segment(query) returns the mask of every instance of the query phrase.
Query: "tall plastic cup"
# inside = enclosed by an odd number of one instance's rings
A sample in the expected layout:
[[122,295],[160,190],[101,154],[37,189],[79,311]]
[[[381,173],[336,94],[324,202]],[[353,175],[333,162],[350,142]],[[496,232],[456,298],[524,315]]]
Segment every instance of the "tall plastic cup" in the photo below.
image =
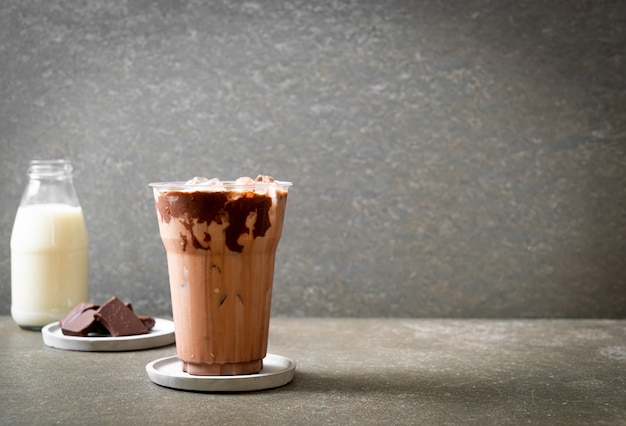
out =
[[267,349],[276,248],[282,233],[289,183],[276,181],[269,177],[260,176],[255,180],[245,178],[222,182],[215,179],[196,178],[188,182],[172,182],[152,183],[160,233],[166,251],[178,358],[182,361],[182,370],[192,375],[234,375],[258,373],[261,369]]

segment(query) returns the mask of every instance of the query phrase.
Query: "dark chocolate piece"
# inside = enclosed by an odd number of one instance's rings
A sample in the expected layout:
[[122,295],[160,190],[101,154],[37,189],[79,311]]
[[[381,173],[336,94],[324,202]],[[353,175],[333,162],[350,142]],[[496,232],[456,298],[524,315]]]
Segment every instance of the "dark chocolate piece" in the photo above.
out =
[[145,315],[138,315],[138,317],[142,322],[146,328],[148,330],[152,330],[155,324],[155,319],[152,317]]
[[[149,331],[153,328],[155,324],[155,320],[154,318],[147,315],[137,315],[137,316],[142,322],[148,331]],[[134,312],[132,305],[130,302],[125,303],[125,304],[130,310]]]
[[95,312],[95,319],[107,328],[108,332],[114,337],[144,334],[150,332],[144,324],[131,309],[118,298],[113,296]]
[[[137,316],[142,322],[148,331],[149,331],[153,328],[155,324],[155,320],[154,318],[147,315],[137,315]],[[125,303],[125,304],[130,310],[134,312],[132,305],[130,302]]]
[[90,333],[97,331],[100,325],[95,320],[94,316],[99,306],[97,305],[85,302],[81,302],[64,316],[59,322],[63,334],[73,336],[86,336]]

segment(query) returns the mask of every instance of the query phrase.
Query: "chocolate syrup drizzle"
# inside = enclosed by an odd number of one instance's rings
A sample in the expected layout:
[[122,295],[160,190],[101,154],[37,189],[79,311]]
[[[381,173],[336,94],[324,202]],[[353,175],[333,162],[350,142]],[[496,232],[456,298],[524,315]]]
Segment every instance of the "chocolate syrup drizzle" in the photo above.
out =
[[[203,245],[193,233],[193,219],[197,220],[197,223],[205,223],[209,225],[213,222],[220,224],[227,222],[228,226],[224,229],[227,248],[234,252],[242,252],[243,246],[238,243],[239,236],[251,232],[246,225],[246,220],[252,212],[256,213],[256,218],[252,231],[253,238],[263,237],[271,225],[269,213],[273,200],[268,196],[251,192],[234,194],[227,192],[188,192],[172,190],[159,195],[156,206],[164,223],[169,223],[172,218],[180,219],[188,229],[192,238],[191,242],[196,249],[209,250],[209,245]],[[183,251],[189,242],[186,236],[180,235],[184,242]],[[209,243],[210,235],[206,232],[202,242]]]

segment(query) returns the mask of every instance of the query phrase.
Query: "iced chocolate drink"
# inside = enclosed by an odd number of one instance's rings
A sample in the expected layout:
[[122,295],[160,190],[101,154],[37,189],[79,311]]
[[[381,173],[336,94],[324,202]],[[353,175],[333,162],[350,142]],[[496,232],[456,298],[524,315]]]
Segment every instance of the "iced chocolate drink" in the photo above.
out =
[[153,183],[160,234],[166,250],[176,339],[177,356],[182,362],[183,371],[193,375],[236,375],[260,372],[267,348],[275,257],[275,253],[282,231],[289,183],[276,181],[269,176],[260,176],[255,179],[240,178],[235,181],[221,182],[216,179],[197,178],[185,183]]

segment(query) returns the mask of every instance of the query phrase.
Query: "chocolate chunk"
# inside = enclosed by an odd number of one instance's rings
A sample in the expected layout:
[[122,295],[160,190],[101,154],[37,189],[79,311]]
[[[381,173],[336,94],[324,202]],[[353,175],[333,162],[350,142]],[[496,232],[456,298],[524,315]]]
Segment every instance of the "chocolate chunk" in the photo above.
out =
[[[147,315],[137,315],[137,316],[142,322],[146,328],[147,330],[151,330],[154,326],[155,324],[155,320],[154,318]],[[130,310],[134,312],[132,305],[130,302],[125,303],[125,304]]]
[[60,326],[63,334],[65,335],[85,337],[89,335],[101,335],[122,336],[148,333],[155,326],[155,319],[146,315],[136,315],[130,303],[122,303],[117,297],[113,297],[102,306],[85,302],[82,302],[75,307],[60,320]]
[[90,333],[95,332],[99,329],[100,325],[94,317],[95,313],[99,306],[97,305],[85,302],[81,302],[64,316],[60,321],[60,326],[63,334],[73,336],[86,336]]
[[[147,315],[137,315],[137,316],[142,322],[146,328],[147,330],[151,330],[154,326],[155,324],[155,320],[154,318]],[[132,305],[130,302],[125,303],[125,304],[130,310],[134,312]]]
[[96,311],[94,315],[97,321],[104,325],[111,335],[115,337],[122,336],[145,334],[149,332],[148,328],[144,324],[131,309],[118,298],[114,296],[105,303]]
[[138,317],[142,322],[146,328],[147,330],[151,330],[154,327],[155,323],[155,319],[152,317],[145,315],[138,315]]

